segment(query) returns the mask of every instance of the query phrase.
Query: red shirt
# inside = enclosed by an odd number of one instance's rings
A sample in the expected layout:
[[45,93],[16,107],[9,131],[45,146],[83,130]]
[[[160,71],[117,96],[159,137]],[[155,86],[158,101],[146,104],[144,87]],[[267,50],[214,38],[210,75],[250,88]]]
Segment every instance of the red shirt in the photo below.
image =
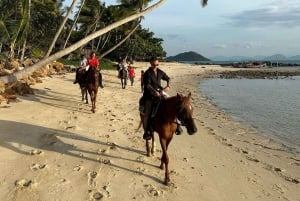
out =
[[129,73],[130,78],[131,77],[135,77],[135,72],[133,68],[131,67],[128,69]]
[[90,67],[94,67],[97,68],[99,64],[99,60],[95,57],[90,58],[88,60],[88,64]]

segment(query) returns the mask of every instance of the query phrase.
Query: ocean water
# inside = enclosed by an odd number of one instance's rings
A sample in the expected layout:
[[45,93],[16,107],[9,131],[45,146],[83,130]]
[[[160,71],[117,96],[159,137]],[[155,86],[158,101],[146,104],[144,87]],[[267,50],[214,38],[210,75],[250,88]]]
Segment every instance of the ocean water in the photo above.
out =
[[223,79],[215,78],[206,80],[201,83],[199,87],[202,94],[223,111],[231,115],[234,120],[256,129],[262,134],[270,137],[274,139],[279,139],[295,146],[299,151],[300,143],[300,76],[294,76],[293,78],[273,80],[269,79]]

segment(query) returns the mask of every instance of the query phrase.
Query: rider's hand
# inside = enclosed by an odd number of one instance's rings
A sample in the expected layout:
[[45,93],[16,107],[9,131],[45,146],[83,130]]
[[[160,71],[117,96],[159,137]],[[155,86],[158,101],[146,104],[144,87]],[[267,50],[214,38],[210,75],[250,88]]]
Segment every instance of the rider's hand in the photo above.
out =
[[163,89],[164,92],[168,92],[170,88],[167,86]]
[[159,97],[160,95],[160,94],[157,90],[155,93],[155,96]]

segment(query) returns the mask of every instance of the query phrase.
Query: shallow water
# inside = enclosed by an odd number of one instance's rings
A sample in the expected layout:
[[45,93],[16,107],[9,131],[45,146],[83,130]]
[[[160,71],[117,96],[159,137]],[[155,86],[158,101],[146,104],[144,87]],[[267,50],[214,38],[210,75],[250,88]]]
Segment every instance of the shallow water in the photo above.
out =
[[232,116],[234,120],[241,122],[256,129],[261,133],[270,137],[286,141],[294,145],[299,148],[300,146],[300,76],[291,78],[274,80],[266,79],[211,79],[203,81],[199,87],[202,94],[221,109]]

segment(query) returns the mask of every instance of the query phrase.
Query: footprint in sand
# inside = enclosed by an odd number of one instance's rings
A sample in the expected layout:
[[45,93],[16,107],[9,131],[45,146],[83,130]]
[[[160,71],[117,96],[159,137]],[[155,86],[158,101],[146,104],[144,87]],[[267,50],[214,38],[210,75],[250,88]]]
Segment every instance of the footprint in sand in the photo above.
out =
[[31,155],[42,155],[43,153],[43,151],[36,149],[32,150],[28,153]]
[[82,170],[83,167],[80,165],[78,165],[72,169],[75,171],[79,171]]
[[47,166],[44,164],[32,164],[30,168],[33,172],[34,171],[40,170],[45,168]]
[[32,180],[24,179],[20,179],[22,180],[18,180],[15,182],[15,186],[19,188],[25,188],[30,187],[33,183],[33,181]]
[[95,187],[97,185],[95,180],[98,174],[96,173],[98,172],[92,171],[88,173],[88,185],[91,187]]

